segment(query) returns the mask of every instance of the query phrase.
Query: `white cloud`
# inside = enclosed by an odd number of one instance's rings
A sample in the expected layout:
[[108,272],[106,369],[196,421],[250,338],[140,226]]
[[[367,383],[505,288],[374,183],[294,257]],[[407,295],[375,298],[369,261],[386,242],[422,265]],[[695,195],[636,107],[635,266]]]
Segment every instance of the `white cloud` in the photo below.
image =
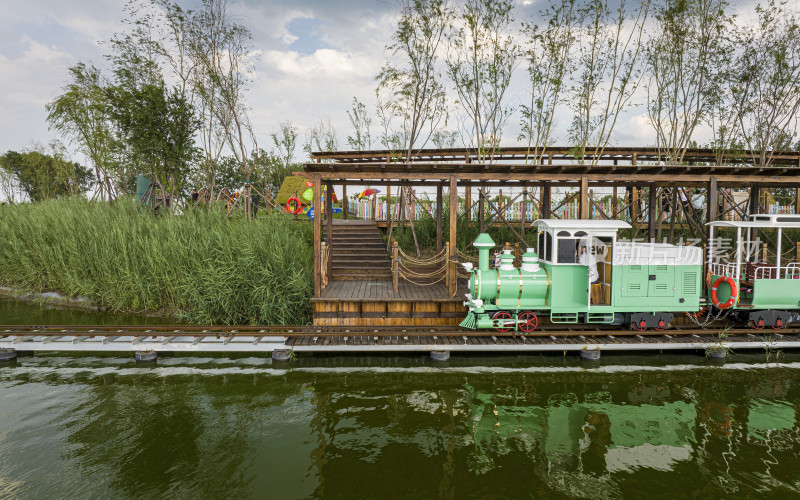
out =
[[47,130],[45,104],[55,97],[67,77],[67,68],[75,62],[75,58],[70,54],[27,38],[20,42],[24,48],[20,56],[11,58],[0,55],[0,88],[4,89],[0,104],[0,113],[4,117],[0,130],[0,151],[4,152],[10,149],[22,149],[32,141],[46,142],[51,135]]

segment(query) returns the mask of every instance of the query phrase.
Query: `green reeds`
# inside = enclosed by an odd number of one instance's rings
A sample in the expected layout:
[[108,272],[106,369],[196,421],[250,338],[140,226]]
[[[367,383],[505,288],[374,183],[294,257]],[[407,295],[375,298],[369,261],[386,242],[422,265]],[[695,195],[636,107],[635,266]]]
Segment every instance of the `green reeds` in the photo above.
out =
[[27,291],[56,291],[69,296],[81,295],[117,311],[160,311],[186,321],[202,324],[301,324],[309,322],[311,313],[309,299],[313,291],[311,225],[298,224],[280,215],[269,215],[248,225],[244,220],[230,219],[221,211],[191,210],[182,215],[157,217],[139,212],[131,200],[120,200],[111,205],[78,199],[67,199],[33,204],[0,207],[0,284]]

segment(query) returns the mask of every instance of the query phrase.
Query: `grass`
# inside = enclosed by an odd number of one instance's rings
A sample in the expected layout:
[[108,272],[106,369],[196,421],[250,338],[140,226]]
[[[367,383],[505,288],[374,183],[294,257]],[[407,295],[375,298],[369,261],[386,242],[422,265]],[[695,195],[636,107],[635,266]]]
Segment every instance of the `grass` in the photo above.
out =
[[139,212],[131,200],[120,200],[112,206],[82,199],[65,199],[40,203],[0,207],[0,284],[29,292],[56,291],[68,296],[82,295],[115,311],[160,311],[185,321],[201,324],[303,324],[310,321],[311,313],[309,299],[312,292],[312,229],[310,225],[298,224],[278,214],[247,224],[244,220],[227,218],[223,211],[195,210],[183,215],[157,217]]

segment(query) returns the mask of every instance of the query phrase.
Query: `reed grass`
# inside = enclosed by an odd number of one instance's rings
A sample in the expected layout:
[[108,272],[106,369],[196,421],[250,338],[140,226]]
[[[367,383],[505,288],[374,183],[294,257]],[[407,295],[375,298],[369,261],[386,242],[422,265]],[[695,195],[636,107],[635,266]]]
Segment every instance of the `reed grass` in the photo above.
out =
[[295,223],[278,214],[247,224],[245,220],[229,219],[222,211],[192,210],[182,215],[159,217],[139,212],[132,200],[121,200],[111,205],[79,199],[63,199],[39,203],[0,207],[0,284],[26,291],[55,291],[68,296],[84,296],[115,311],[159,311],[183,320],[200,324],[304,324],[310,322],[311,312],[309,299],[312,293],[312,235],[310,226]]

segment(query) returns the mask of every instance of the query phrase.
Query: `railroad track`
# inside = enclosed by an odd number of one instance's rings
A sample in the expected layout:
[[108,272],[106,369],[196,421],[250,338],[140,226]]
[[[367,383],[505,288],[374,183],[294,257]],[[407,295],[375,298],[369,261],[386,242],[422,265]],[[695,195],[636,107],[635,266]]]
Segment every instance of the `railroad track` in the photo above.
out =
[[728,328],[724,323],[703,329],[692,325],[678,325],[666,330],[654,330],[638,331],[611,326],[579,325],[567,327],[560,325],[546,325],[527,335],[516,332],[479,331],[449,327],[402,327],[398,326],[376,327],[317,327],[305,325],[271,326],[147,326],[125,325],[8,325],[0,326],[0,340],[11,337],[89,337],[128,336],[157,338],[162,337],[215,337],[219,338],[238,337],[396,337],[479,337],[488,338],[509,337],[513,338],[582,337],[643,337],[647,336],[670,337],[708,335],[727,337],[736,335],[773,336],[787,336],[800,334],[800,325],[774,330],[770,329],[756,330],[749,328]]
[[641,351],[646,350],[705,349],[757,349],[800,348],[800,325],[779,330],[754,330],[747,328],[729,328],[721,324],[708,329],[697,328],[693,325],[680,325],[665,331],[636,331],[607,326],[583,325],[547,325],[524,337],[513,332],[476,331],[447,327],[316,327],[305,325],[275,326],[204,326],[64,325],[0,325],[0,350],[37,351],[109,351],[236,352],[314,351],[319,352],[401,352],[424,351],[516,352],[527,351],[551,352],[595,350]]

